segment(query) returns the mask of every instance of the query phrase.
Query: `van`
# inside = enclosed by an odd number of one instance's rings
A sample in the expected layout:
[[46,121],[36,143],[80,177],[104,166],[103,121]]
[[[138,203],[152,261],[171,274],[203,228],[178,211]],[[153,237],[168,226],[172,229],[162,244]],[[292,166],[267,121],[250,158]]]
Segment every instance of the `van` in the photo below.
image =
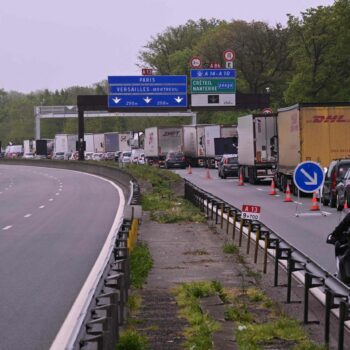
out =
[[132,149],[131,154],[131,155],[130,159],[131,163],[138,164],[139,160],[141,156],[144,152],[144,150],[142,149]]
[[323,205],[327,205],[329,204],[332,208],[336,207],[337,201],[337,186],[341,181],[344,177],[350,167],[350,158],[346,158],[342,159],[338,159],[331,161],[331,162],[326,172],[323,186],[322,191],[322,195],[321,200]]

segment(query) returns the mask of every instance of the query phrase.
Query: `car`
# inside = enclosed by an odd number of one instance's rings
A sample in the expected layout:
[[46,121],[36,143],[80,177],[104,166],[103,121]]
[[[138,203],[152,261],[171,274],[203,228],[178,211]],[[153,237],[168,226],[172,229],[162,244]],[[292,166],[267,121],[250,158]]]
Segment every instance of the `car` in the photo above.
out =
[[345,202],[349,208],[350,202],[350,167],[345,174],[340,180],[336,187],[336,201],[335,206],[338,211],[340,211],[344,208]]
[[239,169],[238,158],[237,154],[226,154],[224,155],[223,155],[218,165],[218,176],[223,179],[224,179],[228,176],[233,177],[237,177],[239,173]]
[[141,153],[138,159],[138,164],[145,164],[145,157],[144,153]]
[[104,154],[104,159],[107,160],[114,160],[115,156],[115,152],[107,152],[105,153]]
[[173,168],[180,168],[185,169],[186,167],[186,162],[185,157],[183,152],[168,152],[165,158],[164,165],[166,169]]
[[123,164],[130,163],[131,161],[131,151],[126,151],[122,152],[122,153],[119,158],[119,162]]
[[121,157],[122,152],[123,151],[116,151],[114,157],[114,159],[117,163],[119,160],[120,155]]
[[333,208],[337,206],[337,198],[338,194],[337,187],[344,177],[350,167],[350,158],[344,158],[342,159],[337,159],[332,161],[326,171],[325,175],[325,179],[322,188],[322,192],[321,201],[323,205],[328,205]]
[[85,160],[92,160],[92,157],[94,153],[92,152],[86,152],[84,155]]
[[74,152],[67,152],[65,153],[64,154],[64,160],[68,160],[72,157],[72,153]]
[[27,152],[23,154],[22,158],[25,159],[33,159],[34,157],[34,153],[30,152]]
[[65,153],[63,152],[57,152],[53,154],[52,159],[55,160],[64,160]]
[[45,155],[36,155],[38,154],[34,155],[34,159],[40,160],[44,159],[46,159],[49,158]]
[[104,154],[102,153],[93,153],[92,158],[92,160],[96,161],[100,161],[104,160]]
[[77,151],[73,152],[69,158],[69,160],[78,160],[79,158],[79,153],[80,152]]

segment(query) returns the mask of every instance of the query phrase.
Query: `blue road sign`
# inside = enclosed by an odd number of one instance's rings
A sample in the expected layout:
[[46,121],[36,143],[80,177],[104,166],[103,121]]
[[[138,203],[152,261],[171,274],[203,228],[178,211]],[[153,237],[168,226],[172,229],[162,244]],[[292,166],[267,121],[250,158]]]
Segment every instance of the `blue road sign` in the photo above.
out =
[[320,165],[314,162],[310,161],[306,161],[299,164],[294,171],[293,177],[295,185],[302,191],[308,193],[312,193],[316,191],[323,185],[324,179],[324,172]]
[[205,79],[212,78],[236,78],[236,70],[234,69],[192,69],[191,72],[191,78],[201,78]]
[[184,94],[166,95],[160,95],[146,94],[144,95],[109,95],[108,100],[108,106],[111,108],[123,108],[158,107],[187,107],[187,94],[183,95]]
[[109,86],[108,107],[111,108],[126,108],[169,107],[187,107],[187,76],[109,76],[108,79]]

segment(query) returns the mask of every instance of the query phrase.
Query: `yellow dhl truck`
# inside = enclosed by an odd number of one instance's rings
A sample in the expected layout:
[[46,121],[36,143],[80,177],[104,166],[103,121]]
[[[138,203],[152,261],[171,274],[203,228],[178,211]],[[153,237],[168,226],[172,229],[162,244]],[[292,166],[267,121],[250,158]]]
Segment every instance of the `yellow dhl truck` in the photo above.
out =
[[278,130],[278,159],[275,177],[276,185],[285,192],[287,184],[289,184],[293,193],[296,194],[297,190],[293,182],[293,174],[294,170],[299,163],[306,161],[313,161],[319,163],[321,167],[328,167],[332,160],[341,158],[350,157],[350,103],[302,103],[278,110],[277,124]]

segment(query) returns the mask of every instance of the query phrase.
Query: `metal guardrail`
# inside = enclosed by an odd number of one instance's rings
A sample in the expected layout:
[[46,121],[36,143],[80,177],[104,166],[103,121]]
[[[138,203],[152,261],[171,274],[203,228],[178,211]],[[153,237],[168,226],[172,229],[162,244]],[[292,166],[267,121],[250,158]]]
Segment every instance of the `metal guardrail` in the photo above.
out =
[[309,297],[312,293],[325,307],[324,343],[329,346],[330,338],[330,324],[331,312],[338,317],[338,350],[344,350],[344,334],[347,327],[346,322],[350,320],[350,288],[311,259],[261,222],[241,218],[241,210],[185,180],[185,198],[197,206],[212,220],[229,234],[230,232],[232,241],[237,241],[241,248],[243,235],[247,238],[246,251],[248,255],[252,248],[252,243],[255,244],[253,254],[254,264],[258,261],[259,248],[263,249],[263,272],[267,274],[267,265],[268,255],[274,258],[274,286],[278,286],[279,274],[279,266],[283,265],[287,272],[287,289],[286,302],[291,304],[292,288],[292,278],[296,279],[304,285],[304,307],[303,322],[307,324],[315,321],[309,321]]
[[[107,350],[115,348],[119,338],[119,328],[126,320],[128,293],[130,282],[129,253],[133,248],[137,239],[138,221],[131,216],[130,220],[125,219],[119,224],[111,252],[106,261],[96,285],[89,291],[87,300],[83,300],[79,317],[75,322],[69,335],[63,335],[65,345],[63,347],[58,343],[54,345],[54,349],[77,350]],[[129,194],[127,205],[134,206],[140,204],[140,188],[135,179],[131,176],[117,169],[79,162],[61,162],[34,160],[36,161],[10,160],[2,160],[1,164],[22,165],[27,165],[75,170],[95,174],[115,181],[124,188],[124,192]]]

